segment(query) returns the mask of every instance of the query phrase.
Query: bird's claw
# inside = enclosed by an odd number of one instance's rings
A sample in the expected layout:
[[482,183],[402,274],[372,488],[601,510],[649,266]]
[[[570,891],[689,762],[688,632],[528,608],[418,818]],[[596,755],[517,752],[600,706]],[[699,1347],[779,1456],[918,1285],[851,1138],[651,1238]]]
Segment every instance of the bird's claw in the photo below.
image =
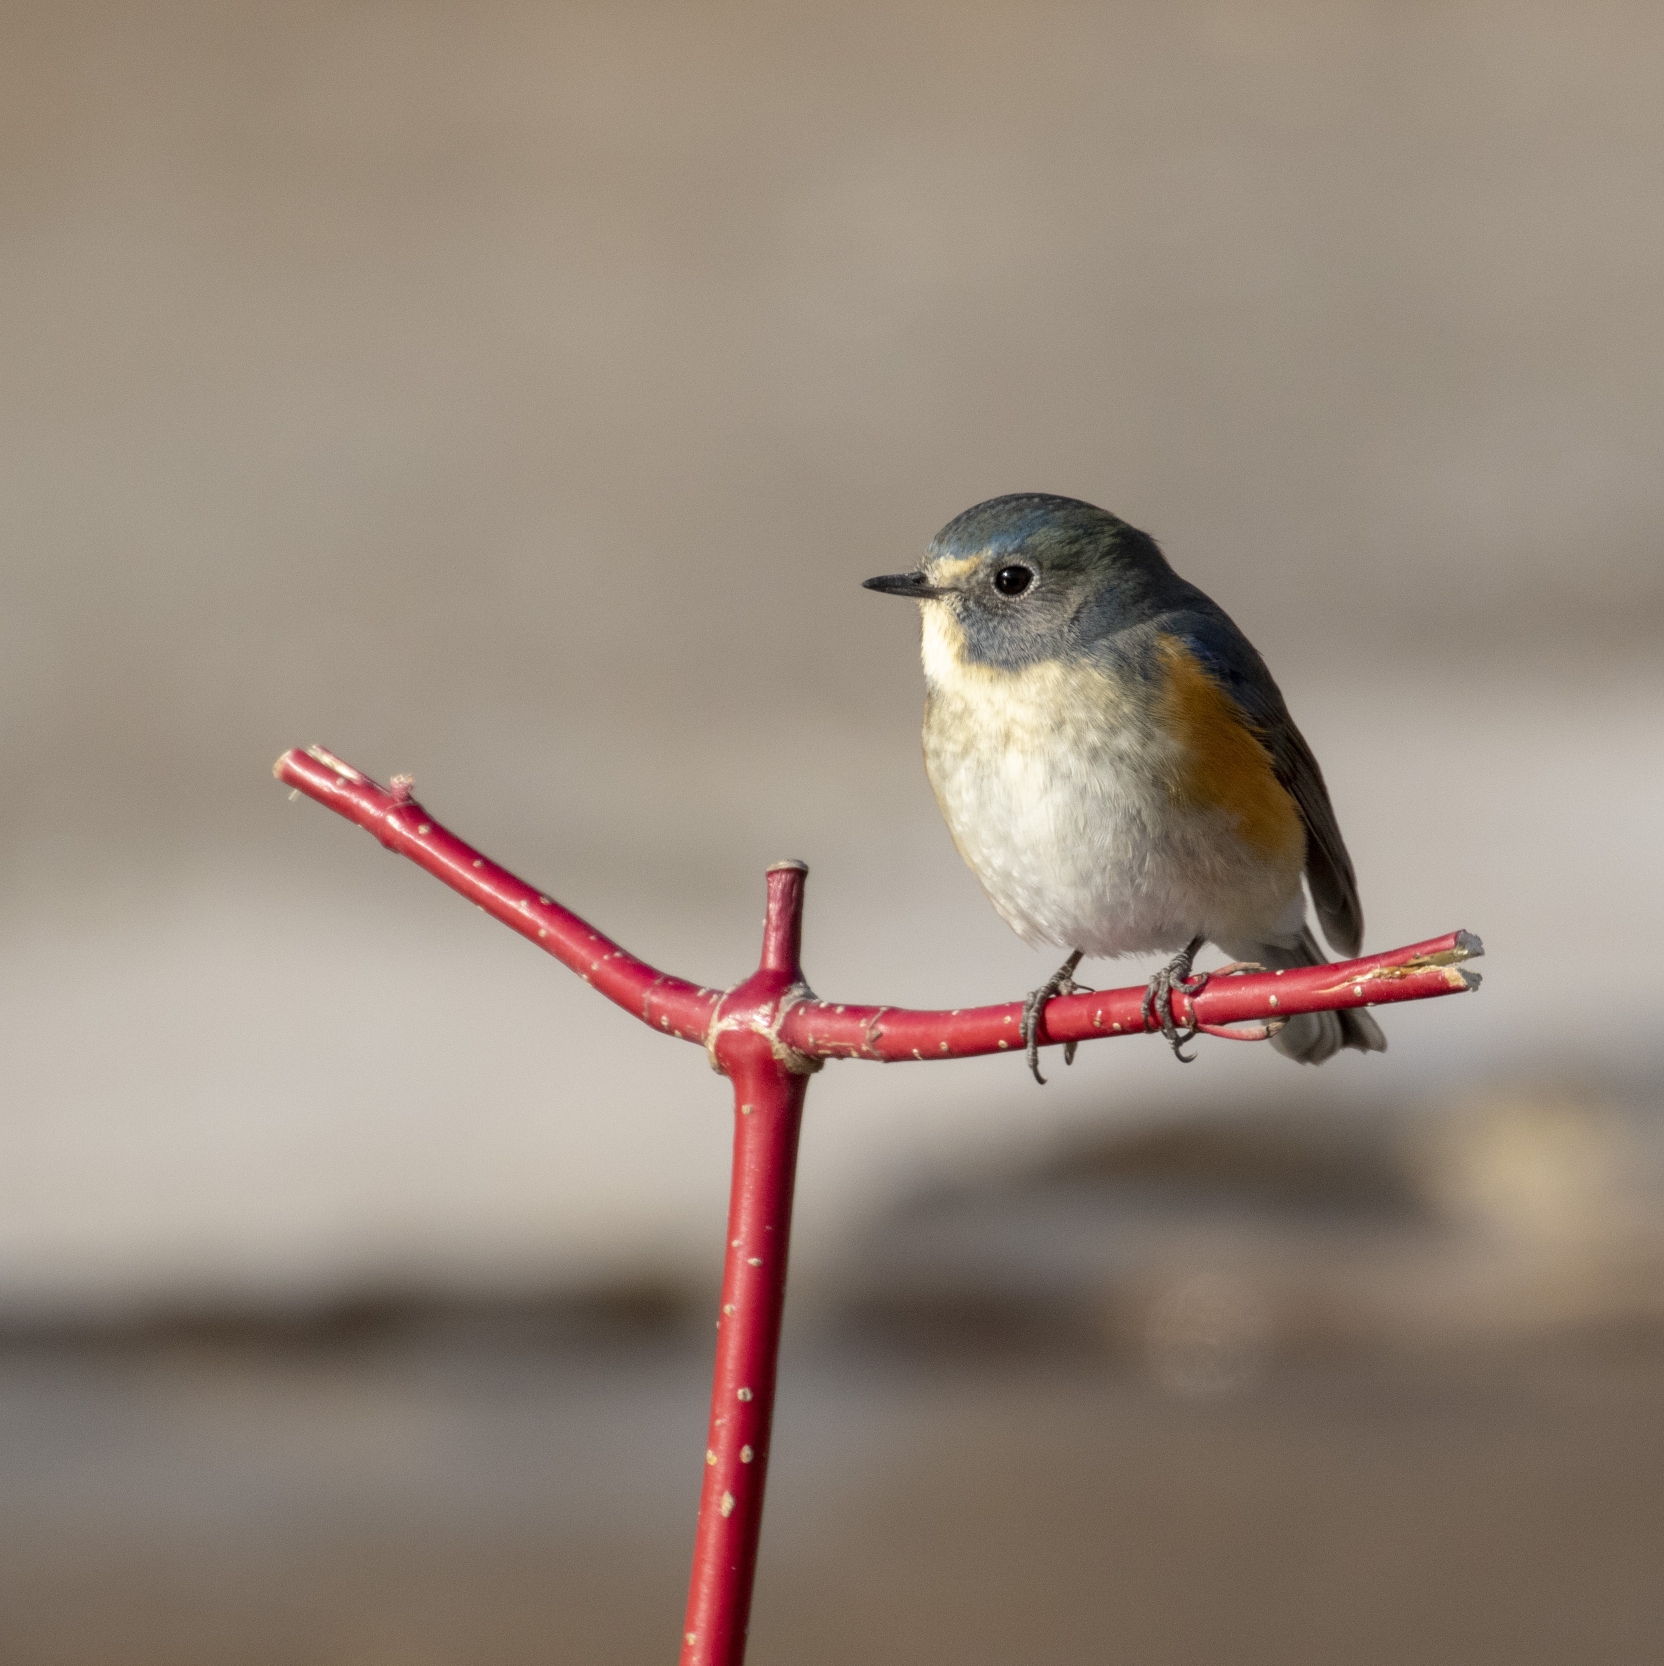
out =
[[[1086,987],[1075,982],[1073,974],[1084,954],[1077,949],[1046,983],[1028,995],[1024,1003],[1021,1034],[1025,1043],[1027,1062],[1037,1084],[1045,1085],[1046,1080],[1040,1072],[1038,1056],[1040,1023],[1046,1004],[1056,996],[1090,992]],[[1069,1040],[1064,1047],[1064,1061],[1066,1066],[1072,1063],[1079,1042]]]
[[1195,955],[1205,940],[1199,936],[1150,978],[1141,1006],[1142,1023],[1150,1030],[1152,1017],[1180,1062],[1193,1062],[1197,1055],[1184,1053],[1183,1048],[1199,1031],[1199,1022],[1192,1006],[1187,1024],[1181,1028],[1175,1021],[1172,1010],[1172,997],[1175,990],[1192,999],[1206,987],[1212,975],[1206,972],[1192,974],[1191,969]]

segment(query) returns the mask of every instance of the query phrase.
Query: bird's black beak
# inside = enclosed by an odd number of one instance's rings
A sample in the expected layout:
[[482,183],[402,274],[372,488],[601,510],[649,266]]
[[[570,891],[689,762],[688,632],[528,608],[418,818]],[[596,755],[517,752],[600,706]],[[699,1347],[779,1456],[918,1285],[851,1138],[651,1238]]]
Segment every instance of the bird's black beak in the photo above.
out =
[[943,589],[930,584],[922,572],[915,571],[906,573],[882,575],[863,581],[863,587],[872,590],[922,600],[941,596],[946,593]]

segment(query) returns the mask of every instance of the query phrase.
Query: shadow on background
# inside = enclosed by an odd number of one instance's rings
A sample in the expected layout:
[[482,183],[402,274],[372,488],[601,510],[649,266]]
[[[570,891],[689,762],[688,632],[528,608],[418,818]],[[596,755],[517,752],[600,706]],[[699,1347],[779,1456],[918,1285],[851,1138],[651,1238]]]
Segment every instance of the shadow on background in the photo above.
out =
[[8,1087],[0,1119],[0,1659],[22,1663],[661,1660],[675,1635],[692,1526],[727,1154],[723,1085],[400,863],[270,785],[270,759],[314,739],[382,778],[403,768],[455,829],[669,970],[722,985],[753,963],[762,866],[787,853],[812,862],[805,965],[823,996],[939,1006],[1013,998],[1050,970],[1007,934],[953,854],[919,767],[917,650],[905,614],[860,593],[970,502],[1016,488],[1083,495],[1148,528],[1264,649],[1324,767],[1361,876],[1372,949],[1470,926],[1490,948],[1481,995],[1387,1014],[1390,1053],[1302,1072],[1258,1049],[1094,1047],[1039,1093],[1012,1059],[917,1071],[832,1066],[809,1098],[794,1309],[753,1653],[776,1660],[1633,1662],[1658,1634],[1663,1377],[1657,1128],[1664,1032],[1641,994],[1664,971],[1661,318],[1664,22],[1625,4],[704,7],[473,4],[10,6],[0,70],[5,476],[0,506],[0,1003]]

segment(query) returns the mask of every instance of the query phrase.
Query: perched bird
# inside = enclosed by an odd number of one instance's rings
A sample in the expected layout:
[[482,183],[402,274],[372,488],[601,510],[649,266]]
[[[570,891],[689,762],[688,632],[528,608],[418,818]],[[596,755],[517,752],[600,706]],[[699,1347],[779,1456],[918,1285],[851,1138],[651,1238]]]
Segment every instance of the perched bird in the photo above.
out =
[[[1320,770],[1261,657],[1219,605],[1175,573],[1152,538],[1092,504],[1042,493],[999,497],[966,510],[937,534],[917,571],[871,578],[865,587],[922,602],[922,657],[927,690],[923,735],[926,769],[956,845],[1000,914],[1026,943],[1067,948],[1070,958],[1025,1004],[1024,1039],[1038,1081],[1038,1025],[1047,1000],[1079,989],[1072,977],[1082,958],[1178,951],[1151,980],[1146,999],[1179,1059],[1194,1030],[1174,1023],[1171,991],[1197,992],[1210,974],[1191,974],[1195,954],[1210,939],[1235,961],[1279,969],[1325,963],[1306,919],[1302,873],[1329,944],[1346,958],[1359,953],[1364,926],[1354,873]],[[1367,1013],[1347,1009],[1291,1017],[1272,1044],[1297,1062],[1320,1063],[1342,1048],[1383,1051],[1386,1039]]]

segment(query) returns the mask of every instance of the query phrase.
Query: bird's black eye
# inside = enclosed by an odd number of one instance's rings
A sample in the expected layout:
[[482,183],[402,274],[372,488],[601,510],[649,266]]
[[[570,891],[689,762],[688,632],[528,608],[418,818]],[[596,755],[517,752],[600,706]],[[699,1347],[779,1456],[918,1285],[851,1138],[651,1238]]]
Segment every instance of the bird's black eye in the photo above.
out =
[[1033,582],[1034,574],[1030,568],[1020,565],[1009,565],[996,572],[993,581],[994,586],[1000,594],[1009,597],[1015,597],[1024,593]]

